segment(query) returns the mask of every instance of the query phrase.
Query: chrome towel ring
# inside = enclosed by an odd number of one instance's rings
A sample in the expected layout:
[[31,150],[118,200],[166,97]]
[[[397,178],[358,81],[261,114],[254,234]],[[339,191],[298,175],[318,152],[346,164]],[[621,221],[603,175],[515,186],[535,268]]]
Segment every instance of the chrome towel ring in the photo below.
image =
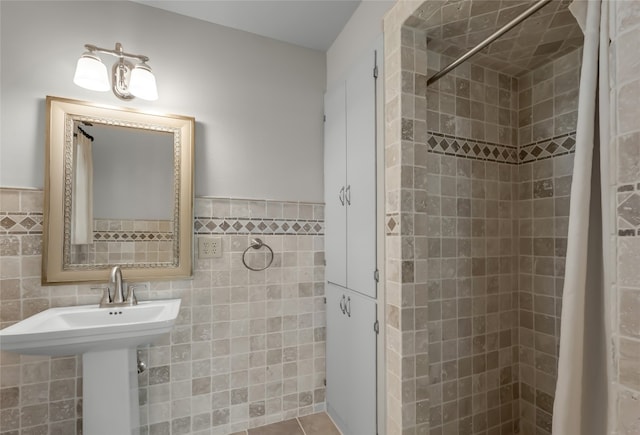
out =
[[[266,269],[272,265],[274,258],[274,253],[272,249],[259,238],[256,238],[251,240],[250,246],[246,248],[243,252],[242,257],[242,261],[245,267],[250,270],[255,271],[261,271]],[[262,268],[254,268],[248,265],[245,258],[247,253],[250,248],[257,249],[263,248],[261,247],[266,247],[269,251],[271,257],[266,266]]]

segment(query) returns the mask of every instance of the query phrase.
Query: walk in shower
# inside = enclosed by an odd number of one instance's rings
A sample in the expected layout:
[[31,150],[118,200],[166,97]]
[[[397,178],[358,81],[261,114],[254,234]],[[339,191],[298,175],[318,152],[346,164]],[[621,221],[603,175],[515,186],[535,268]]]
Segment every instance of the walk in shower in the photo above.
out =
[[[557,367],[561,304],[577,112],[582,33],[564,1],[552,1],[474,56],[427,86],[428,79],[528,8],[532,2],[455,1],[436,8],[429,1],[406,21],[401,32],[401,182],[396,196],[387,184],[388,211],[397,197],[399,213],[386,213],[389,251],[402,259],[401,278],[402,386],[403,420],[415,417],[416,433],[434,435],[472,435],[550,434]],[[400,245],[394,250],[393,236]]]

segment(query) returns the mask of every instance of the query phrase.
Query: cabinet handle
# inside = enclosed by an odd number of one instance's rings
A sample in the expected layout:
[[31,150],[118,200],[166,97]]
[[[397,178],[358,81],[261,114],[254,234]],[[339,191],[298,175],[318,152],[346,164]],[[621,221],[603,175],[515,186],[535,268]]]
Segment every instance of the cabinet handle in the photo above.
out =
[[346,310],[345,296],[343,295],[341,300],[340,301],[340,308],[343,314],[345,314]]
[[348,185],[346,189],[346,196],[345,198],[347,205],[351,205],[350,194],[351,190],[350,189],[350,185]]
[[339,199],[341,203],[341,205],[345,206],[345,189],[343,185],[342,188],[340,190]]
[[346,314],[350,317],[350,297],[348,297],[347,300],[345,307]]

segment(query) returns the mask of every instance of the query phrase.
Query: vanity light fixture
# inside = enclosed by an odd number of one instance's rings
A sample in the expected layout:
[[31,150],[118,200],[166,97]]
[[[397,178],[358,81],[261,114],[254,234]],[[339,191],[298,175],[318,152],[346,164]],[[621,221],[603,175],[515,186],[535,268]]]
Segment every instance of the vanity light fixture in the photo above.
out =
[[[106,91],[111,88],[117,97],[124,100],[129,100],[135,97],[152,101],[157,100],[158,96],[155,78],[148,64],[149,58],[143,55],[133,54],[124,52],[121,43],[117,42],[114,50],[102,48],[89,44],[85,44],[86,51],[78,60],[74,77],[74,83],[83,88],[98,91]],[[118,58],[112,67],[111,82],[110,86],[107,69],[97,53],[109,54]],[[134,65],[126,58],[136,59],[140,62]]]

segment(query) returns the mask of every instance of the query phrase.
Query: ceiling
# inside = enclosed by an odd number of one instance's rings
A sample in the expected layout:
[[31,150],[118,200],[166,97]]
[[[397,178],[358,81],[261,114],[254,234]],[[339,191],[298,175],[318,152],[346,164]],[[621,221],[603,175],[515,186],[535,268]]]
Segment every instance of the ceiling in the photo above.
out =
[[136,2],[191,17],[233,28],[316,50],[325,51],[330,47],[359,4],[361,0],[133,0]]
[[[571,0],[553,0],[513,29],[509,31],[472,58],[475,63],[516,77],[583,46],[583,35],[575,19],[568,9]],[[535,0],[449,0],[439,1],[427,0],[410,18],[406,24],[411,27],[419,28],[426,32],[428,49],[455,58],[465,53],[532,5]]]

